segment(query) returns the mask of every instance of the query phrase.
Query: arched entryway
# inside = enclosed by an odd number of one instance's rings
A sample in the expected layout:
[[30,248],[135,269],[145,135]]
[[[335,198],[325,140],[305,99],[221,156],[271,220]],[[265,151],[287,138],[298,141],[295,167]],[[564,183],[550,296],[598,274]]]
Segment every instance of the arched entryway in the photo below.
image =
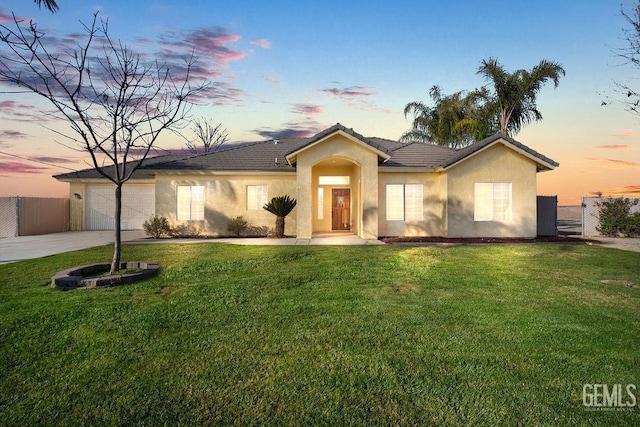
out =
[[361,191],[361,166],[352,160],[337,156],[324,159],[312,166],[312,189],[313,193],[312,226],[313,233],[337,233],[352,232],[360,235],[362,214]]

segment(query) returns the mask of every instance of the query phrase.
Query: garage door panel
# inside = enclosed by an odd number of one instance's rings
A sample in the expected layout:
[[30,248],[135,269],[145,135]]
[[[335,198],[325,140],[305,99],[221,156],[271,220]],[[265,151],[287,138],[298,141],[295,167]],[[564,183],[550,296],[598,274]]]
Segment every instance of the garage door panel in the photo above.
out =
[[[143,229],[143,223],[155,213],[155,190],[153,185],[124,185],[122,193],[122,206],[121,229],[126,230],[139,230]],[[111,186],[102,186],[94,185],[87,188],[87,216],[86,221],[88,230],[113,230],[115,226],[115,188]]]

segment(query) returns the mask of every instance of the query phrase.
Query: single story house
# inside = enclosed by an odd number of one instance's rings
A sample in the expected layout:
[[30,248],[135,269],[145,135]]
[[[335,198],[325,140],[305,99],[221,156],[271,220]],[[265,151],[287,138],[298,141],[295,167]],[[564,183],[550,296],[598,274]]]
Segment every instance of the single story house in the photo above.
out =
[[[314,233],[341,232],[349,231],[366,239],[384,236],[508,237],[536,237],[536,173],[555,169],[559,164],[504,134],[497,134],[459,150],[421,143],[402,143],[385,139],[364,137],[339,123],[309,138],[290,138],[227,146],[209,154],[153,157],[147,160],[124,187],[122,229],[141,229],[144,221],[154,214],[168,218],[172,225],[186,227],[202,235],[226,235],[227,220],[241,215],[254,230],[274,228],[274,216],[261,208],[274,196],[289,195],[297,200],[297,206],[287,219],[285,234],[309,239]],[[91,169],[54,176],[59,180],[70,183],[71,230],[113,229],[113,185]]]

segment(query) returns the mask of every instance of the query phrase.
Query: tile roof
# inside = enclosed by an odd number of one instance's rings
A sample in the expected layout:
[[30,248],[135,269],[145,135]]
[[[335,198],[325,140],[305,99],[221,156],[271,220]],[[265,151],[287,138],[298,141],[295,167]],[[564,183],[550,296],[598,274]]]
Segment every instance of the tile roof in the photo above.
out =
[[153,166],[154,170],[222,170],[235,171],[245,170],[268,171],[295,171],[295,167],[290,166],[284,157],[288,152],[293,151],[306,144],[308,139],[304,138],[288,138],[277,140],[271,140],[235,146],[231,144],[225,148],[209,154],[205,154],[187,159],[168,162]]
[[[155,165],[171,161],[184,159],[193,156],[193,154],[186,154],[177,154],[156,156],[145,159],[144,164],[134,172],[133,177],[135,179],[153,179],[155,174],[152,170]],[[90,168],[82,170],[54,175],[53,177],[60,180],[71,179],[105,179],[95,168]],[[113,177],[114,166],[106,166],[103,171]],[[136,162],[132,161],[129,164]]]
[[412,143],[403,144],[392,151],[390,159],[383,165],[393,167],[432,167],[437,166],[444,161],[456,154],[456,150],[446,147],[414,142]]
[[[497,133],[493,135],[475,143],[467,147],[457,151],[457,154],[442,162],[439,166],[446,168],[462,160],[501,139],[507,142],[517,148],[527,153],[533,157],[553,167],[559,166],[559,164],[551,159],[541,154],[519,142],[502,133]],[[540,163],[537,170],[547,170],[549,167],[540,168]]]
[[[295,165],[289,165],[284,157],[339,131],[347,133],[391,157],[380,166],[394,168],[447,168],[501,139],[531,157],[538,162],[538,170],[545,170],[558,166],[556,162],[503,134],[497,134],[459,150],[434,145],[418,143],[403,143],[381,138],[367,138],[339,124],[337,124],[309,138],[287,138],[250,143],[227,145],[212,153],[197,155],[173,155],[148,158],[135,174],[135,179],[152,178],[157,171],[245,171],[292,172],[296,170]],[[102,178],[93,168],[80,171],[53,176],[59,180]]]

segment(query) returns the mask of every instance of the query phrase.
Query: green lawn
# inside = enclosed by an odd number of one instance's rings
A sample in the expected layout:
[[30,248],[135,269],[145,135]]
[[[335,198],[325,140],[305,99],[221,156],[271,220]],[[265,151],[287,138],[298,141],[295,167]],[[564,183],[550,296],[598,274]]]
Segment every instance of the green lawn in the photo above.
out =
[[640,410],[637,406],[623,410],[590,410],[583,406],[583,384],[636,384],[640,404],[640,289],[600,282],[604,280],[624,280],[640,285],[640,254],[580,245],[514,245],[439,247],[378,246],[352,247],[245,247],[201,242],[197,244],[125,245],[123,259],[161,262],[160,276],[139,284],[99,290],[57,291],[48,286],[53,273],[79,264],[110,260],[110,246],[0,266],[0,425],[191,425],[195,424],[362,425],[640,425]]

